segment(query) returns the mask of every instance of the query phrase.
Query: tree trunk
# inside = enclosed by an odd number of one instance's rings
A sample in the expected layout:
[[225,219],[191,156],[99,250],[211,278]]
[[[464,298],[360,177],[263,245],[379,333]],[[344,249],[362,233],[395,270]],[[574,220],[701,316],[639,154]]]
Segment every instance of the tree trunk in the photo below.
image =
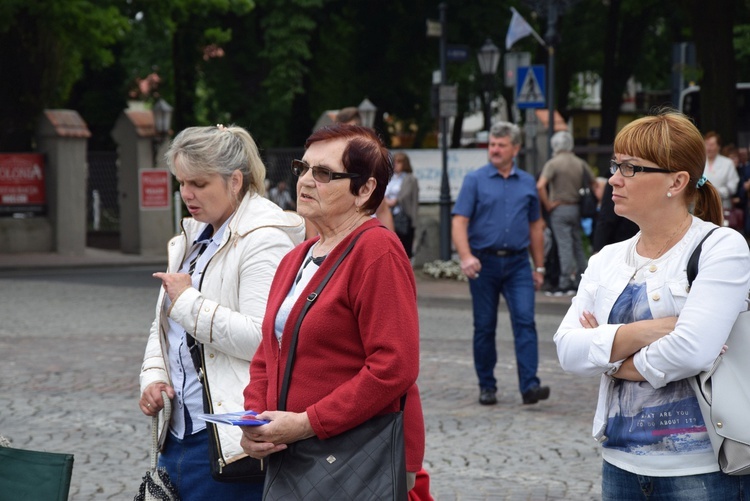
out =
[[624,93],[628,79],[632,76],[635,67],[641,54],[642,41],[647,34],[648,24],[643,19],[651,19],[657,7],[657,2],[644,2],[640,11],[632,10],[626,12],[622,7],[622,0],[611,0],[607,17],[604,53],[605,57],[604,70],[602,76],[601,117],[600,144],[606,145],[612,144],[617,132],[617,121],[620,114]]
[[736,74],[733,45],[733,29],[735,14],[735,0],[718,0],[708,3],[698,0],[693,0],[692,5],[694,37],[698,62],[702,70],[700,119],[703,128],[701,132],[716,131],[721,135],[724,144],[737,141],[737,125]]

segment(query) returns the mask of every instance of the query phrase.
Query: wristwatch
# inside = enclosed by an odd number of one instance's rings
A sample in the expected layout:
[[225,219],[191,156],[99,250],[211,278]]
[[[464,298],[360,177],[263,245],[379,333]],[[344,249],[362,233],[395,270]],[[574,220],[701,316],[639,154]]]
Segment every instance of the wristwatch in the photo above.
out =
[[545,274],[546,272],[546,268],[544,267],[536,267],[535,270],[535,272],[542,274]]

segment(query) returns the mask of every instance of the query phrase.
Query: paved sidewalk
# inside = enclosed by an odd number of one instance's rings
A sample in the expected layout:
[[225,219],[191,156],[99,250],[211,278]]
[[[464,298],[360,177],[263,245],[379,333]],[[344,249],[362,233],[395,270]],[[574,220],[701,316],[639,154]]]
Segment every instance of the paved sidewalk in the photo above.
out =
[[4,254],[0,254],[0,271],[27,270],[59,268],[84,267],[105,267],[143,265],[166,266],[166,255],[159,255],[145,256],[133,254],[127,254],[117,251],[86,247],[83,254],[70,255],[51,252],[47,253],[35,252]]
[[[0,254],[0,272],[24,271],[46,269],[86,267],[107,267],[152,266],[156,269],[166,266],[166,256],[158,255],[146,255],[126,254],[119,251],[87,247],[82,255],[69,255],[54,253],[30,253]],[[468,283],[464,281],[444,279],[436,279],[422,273],[420,268],[415,268],[415,275],[417,282],[418,293],[420,300],[438,304],[442,302],[466,301],[468,307],[472,306]],[[570,297],[549,297],[537,291],[536,300],[537,305],[544,309],[548,307],[557,312],[564,312],[570,303]]]

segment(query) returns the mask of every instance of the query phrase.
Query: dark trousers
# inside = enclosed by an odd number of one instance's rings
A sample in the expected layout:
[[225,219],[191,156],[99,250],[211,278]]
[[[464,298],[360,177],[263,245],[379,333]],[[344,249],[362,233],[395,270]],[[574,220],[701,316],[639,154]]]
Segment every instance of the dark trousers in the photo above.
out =
[[235,500],[258,501],[262,500],[263,484],[235,483],[219,482],[213,479],[210,472],[208,438],[208,433],[205,429],[192,435],[179,439],[168,433],[164,452],[159,456],[159,466],[165,467],[173,484],[175,484],[183,501],[194,501]]
[[413,244],[415,233],[415,227],[410,227],[409,231],[405,234],[397,234],[397,235],[403,246],[406,252],[407,256],[411,259],[413,256]]

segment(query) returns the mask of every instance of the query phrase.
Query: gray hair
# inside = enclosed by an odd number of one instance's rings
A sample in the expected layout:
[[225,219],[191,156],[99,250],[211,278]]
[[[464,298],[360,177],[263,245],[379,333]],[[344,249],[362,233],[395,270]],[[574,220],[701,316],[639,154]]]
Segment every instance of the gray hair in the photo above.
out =
[[559,131],[552,136],[551,141],[551,146],[554,154],[563,151],[568,151],[568,152],[573,150],[574,141],[572,135],[567,131]]
[[518,126],[510,122],[505,122],[501,121],[493,124],[491,127],[489,132],[490,136],[498,138],[505,137],[510,137],[512,144],[517,145],[521,145],[521,132]]
[[205,127],[190,127],[183,130],[173,139],[165,156],[169,170],[176,176],[175,165],[179,160],[181,169],[191,175],[219,174],[226,182],[237,169],[242,174],[243,182],[238,197],[239,202],[246,192],[257,193],[262,196],[265,192],[265,183],[266,169],[260,157],[257,146],[251,135],[242,127],[232,125],[226,126],[218,125]]

